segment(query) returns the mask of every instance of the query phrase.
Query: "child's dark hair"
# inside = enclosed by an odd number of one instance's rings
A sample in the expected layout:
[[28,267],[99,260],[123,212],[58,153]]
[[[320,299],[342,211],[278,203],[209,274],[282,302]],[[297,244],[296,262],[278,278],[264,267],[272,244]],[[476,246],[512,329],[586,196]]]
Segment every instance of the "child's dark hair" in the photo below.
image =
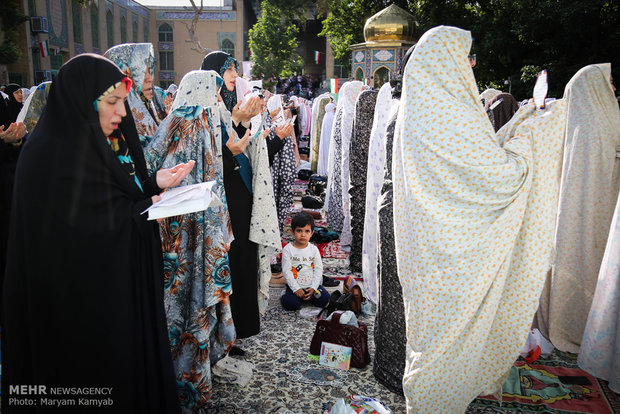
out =
[[297,213],[292,219],[291,224],[291,228],[293,231],[298,227],[304,227],[309,224],[313,232],[314,228],[314,218],[310,215],[306,213],[302,212],[301,213]]

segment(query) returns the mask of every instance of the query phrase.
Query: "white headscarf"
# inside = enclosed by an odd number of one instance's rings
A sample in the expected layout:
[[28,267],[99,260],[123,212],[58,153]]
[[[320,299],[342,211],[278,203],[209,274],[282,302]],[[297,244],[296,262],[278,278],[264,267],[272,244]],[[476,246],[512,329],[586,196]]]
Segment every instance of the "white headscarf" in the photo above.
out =
[[513,133],[503,148],[498,145],[494,131],[481,104],[473,73],[467,58],[471,43],[471,33],[457,28],[441,26],[430,30],[421,37],[406,67],[393,147],[394,223],[397,264],[402,286],[406,320],[407,358],[403,384],[408,412],[465,412],[468,405],[478,394],[498,391],[526,339],[551,258],[554,216],[557,203],[557,178],[564,124],[563,100],[554,102],[544,111],[536,111],[532,103],[510,121],[515,126],[502,129]]
[[392,87],[387,81],[380,89],[377,97],[369,145],[367,173],[366,202],[362,256],[362,271],[364,278],[364,285],[366,297],[374,303],[377,303],[377,279],[378,239],[378,202],[384,178],[384,169],[386,156],[384,143],[387,125],[392,104]]
[[325,107],[325,114],[322,120],[319,147],[319,156],[317,166],[317,174],[324,176],[327,176],[327,168],[330,145],[330,140],[334,118],[336,106],[334,103],[330,102]]
[[541,310],[546,316],[550,339],[554,346],[563,351],[578,353],[598,279],[599,271],[620,186],[620,111],[610,83],[611,68],[610,64],[588,65],[576,73],[566,87],[564,97],[567,104],[566,139],[555,244],[556,254],[548,299],[548,312],[544,312],[548,296],[542,295]]

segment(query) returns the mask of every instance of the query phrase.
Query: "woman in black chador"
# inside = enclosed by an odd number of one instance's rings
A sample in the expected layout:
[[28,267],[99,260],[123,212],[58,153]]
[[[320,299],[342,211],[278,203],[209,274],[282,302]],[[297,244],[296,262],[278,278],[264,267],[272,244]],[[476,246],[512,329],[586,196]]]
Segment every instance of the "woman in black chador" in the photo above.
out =
[[179,413],[163,304],[163,275],[161,246],[156,222],[147,220],[141,212],[155,201],[162,188],[176,186],[193,166],[192,162],[148,176],[135,125],[125,102],[131,82],[111,61],[97,55],[82,54],[67,62],[60,70],[50,90],[48,104],[22,151],[17,165],[2,308],[2,412],[46,412],[47,407],[16,406],[11,404],[11,385],[45,385],[48,389],[58,387],[111,387],[111,394],[87,396],[101,401],[109,397],[113,405],[91,406],[81,409],[90,412]]
[[[230,246],[229,257],[233,292],[230,298],[231,310],[237,333],[237,338],[245,338],[258,334],[260,330],[260,320],[258,300],[258,255],[257,244],[250,240],[250,225],[253,205],[252,184],[252,168],[249,160],[244,151],[248,141],[246,135],[250,118],[258,113],[259,107],[256,98],[240,109],[238,104],[235,84],[237,76],[238,64],[233,57],[223,51],[215,51],[206,55],[201,66],[201,70],[214,70],[222,76],[224,83],[220,92],[225,107],[231,114],[233,127],[238,137],[245,137],[237,142],[237,146],[232,146],[232,139],[222,147],[222,154],[225,190],[234,239]],[[239,348],[233,347],[232,354],[242,353]],[[223,136],[232,136],[232,131],[223,131]]]

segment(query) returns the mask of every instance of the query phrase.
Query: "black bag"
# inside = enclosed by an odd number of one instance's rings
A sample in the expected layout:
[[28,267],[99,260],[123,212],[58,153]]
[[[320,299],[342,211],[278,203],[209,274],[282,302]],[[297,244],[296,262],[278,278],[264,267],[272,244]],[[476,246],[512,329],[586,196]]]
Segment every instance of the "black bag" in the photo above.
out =
[[300,169],[298,173],[298,179],[306,181],[312,176],[312,170],[308,169]]
[[324,227],[314,226],[314,233],[312,236],[310,241],[314,243],[326,243],[340,238],[338,233],[331,231]]
[[353,310],[353,302],[355,299],[352,293],[342,293],[338,290],[336,290],[330,294],[330,298],[327,304],[321,311],[318,316],[319,319],[324,319],[328,317],[332,313],[338,310],[342,311]]
[[310,196],[306,196],[302,197],[301,201],[304,208],[313,209],[318,209],[322,207],[324,203],[323,199],[318,196],[312,195]]
[[308,184],[308,193],[319,196],[323,197],[324,196],[327,184],[327,177],[316,174],[310,176]]

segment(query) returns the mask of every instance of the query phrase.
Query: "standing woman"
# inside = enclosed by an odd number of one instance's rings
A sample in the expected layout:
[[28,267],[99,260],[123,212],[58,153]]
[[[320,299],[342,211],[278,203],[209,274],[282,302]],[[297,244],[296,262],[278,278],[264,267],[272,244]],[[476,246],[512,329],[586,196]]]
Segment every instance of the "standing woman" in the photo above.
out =
[[[0,102],[0,122],[0,237],[0,291],[6,265],[5,258],[6,254],[9,225],[9,219],[11,212],[12,196],[16,164],[21,150],[24,136],[26,132],[24,124],[15,122],[23,105],[22,102],[23,95],[21,87],[16,84],[10,84],[6,87],[5,92],[10,97],[6,103]],[[4,99],[0,95],[0,101]]]
[[112,47],[105,53],[106,57],[119,66],[124,73],[132,80],[132,87],[127,100],[137,128],[141,144],[144,148],[153,137],[158,126],[167,114],[164,104],[159,95],[153,90],[153,77],[155,61],[153,46],[149,43],[127,43]]
[[319,157],[317,165],[317,174],[324,176],[326,176],[330,145],[330,139],[336,108],[336,104],[330,102],[325,107],[325,114],[321,124],[320,125],[321,130],[320,134],[319,153]]
[[[17,165],[3,301],[2,324],[2,390],[21,384],[44,384],[49,387],[110,387],[114,412],[163,413],[179,412],[164,313],[161,250],[157,225],[140,213],[158,199],[156,195],[163,188],[176,186],[192,168],[192,162],[148,176],[133,120],[127,113],[125,102],[131,81],[109,60],[93,54],[82,54],[68,61],[60,70],[51,88],[47,106],[23,150]],[[2,411],[9,411],[7,398],[2,398]],[[10,412],[20,412],[20,407],[11,406]]]
[[144,149],[149,170],[170,166],[192,159],[196,160],[196,166],[182,183],[188,185],[215,180],[214,192],[225,205],[199,212],[165,218],[159,221],[162,238],[164,263],[164,297],[173,361],[182,408],[187,410],[200,408],[206,403],[212,390],[211,366],[225,356],[235,340],[235,327],[232,319],[230,305],[231,281],[228,254],[232,236],[223,182],[222,163],[222,144],[220,110],[218,106],[218,90],[223,81],[214,71],[191,71],[183,77],[169,116],[162,122],[149,146]]
[[543,296],[542,312],[546,311],[548,336],[555,347],[566,352],[578,353],[599,277],[599,271],[603,258],[620,186],[620,112],[614,96],[614,88],[611,82],[611,64],[596,64],[586,66],[577,72],[566,86],[564,96],[567,106],[566,133],[560,195],[555,237],[555,254],[548,295],[548,310],[545,306],[547,295]]
[[[258,334],[260,330],[260,313],[264,308],[264,303],[268,294],[268,282],[271,276],[269,262],[271,256],[280,245],[277,218],[269,168],[269,163],[265,141],[262,137],[254,138],[250,141],[249,135],[250,119],[260,111],[261,102],[260,98],[250,98],[241,110],[237,98],[235,85],[237,76],[238,62],[226,52],[214,51],[205,56],[202,65],[202,70],[214,70],[223,78],[224,84],[220,92],[226,110],[221,114],[225,118],[231,115],[232,127],[241,140],[237,140],[232,132],[223,127],[223,141],[222,154],[224,174],[224,184],[234,240],[230,245],[229,256],[232,283],[231,308],[237,334],[237,338],[245,338]],[[244,352],[234,346],[230,354],[240,354]]]
[[[280,232],[283,230],[285,220],[289,217],[290,209],[293,203],[293,193],[292,186],[296,176],[296,165],[294,136],[282,139],[283,147],[274,157],[271,167],[271,172]],[[282,106],[282,95],[272,95],[267,104],[267,110],[271,113],[278,112],[274,121],[276,124],[284,121],[285,115]],[[291,126],[289,131],[293,132],[293,127]]]

